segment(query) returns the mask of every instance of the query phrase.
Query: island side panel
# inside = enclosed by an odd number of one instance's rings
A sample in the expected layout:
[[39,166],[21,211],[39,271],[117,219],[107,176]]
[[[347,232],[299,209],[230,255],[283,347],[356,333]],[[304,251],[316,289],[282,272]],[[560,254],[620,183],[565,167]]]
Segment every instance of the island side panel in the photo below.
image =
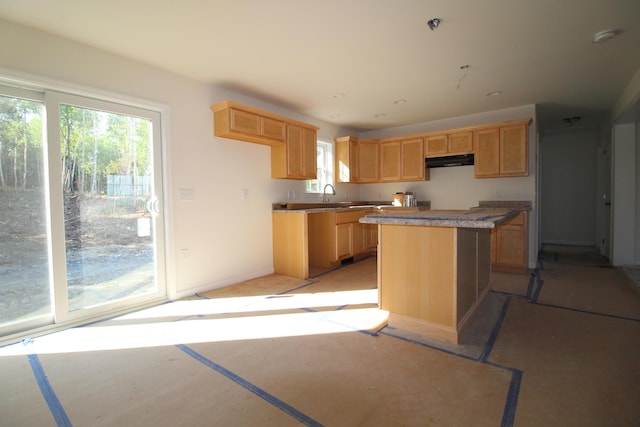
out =
[[457,311],[457,316],[456,321],[459,322],[472,307],[476,303],[478,295],[477,288],[478,270],[477,255],[477,244],[478,242],[476,229],[457,229],[457,264],[456,268],[457,278],[457,299],[456,303]]
[[273,249],[274,269],[275,273],[301,278],[307,278],[309,274],[308,245],[308,238],[307,215],[303,212],[296,213],[288,212],[272,212]]
[[456,324],[455,299],[456,229],[449,227],[427,227],[381,224],[379,232],[379,284],[380,308],[387,311],[415,318],[454,329]]

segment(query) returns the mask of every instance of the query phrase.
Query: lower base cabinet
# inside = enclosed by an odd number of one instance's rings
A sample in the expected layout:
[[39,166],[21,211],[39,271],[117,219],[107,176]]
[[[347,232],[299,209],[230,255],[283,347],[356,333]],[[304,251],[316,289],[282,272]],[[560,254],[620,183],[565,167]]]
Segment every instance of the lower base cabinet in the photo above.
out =
[[492,270],[497,271],[520,273],[526,273],[528,270],[528,212],[522,211],[518,215],[506,222],[498,226],[492,230]]
[[347,211],[323,211],[319,212],[297,211],[274,211],[272,215],[274,263],[274,271],[279,274],[283,274],[295,277],[308,278],[312,272],[325,270],[337,266],[345,259],[368,255],[375,252],[377,248],[377,224],[360,224],[358,219],[372,212],[365,209],[355,209]]

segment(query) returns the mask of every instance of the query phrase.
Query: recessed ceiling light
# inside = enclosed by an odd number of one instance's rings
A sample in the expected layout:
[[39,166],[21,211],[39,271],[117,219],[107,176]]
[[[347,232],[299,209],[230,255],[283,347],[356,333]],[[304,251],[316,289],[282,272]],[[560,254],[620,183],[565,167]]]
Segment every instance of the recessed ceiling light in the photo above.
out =
[[395,104],[405,104],[407,102],[406,99],[399,99],[392,102]]
[[336,93],[332,95],[331,98],[335,99],[344,97],[347,95],[343,93]]
[[331,114],[329,117],[329,118],[334,119],[340,118],[342,116],[339,114]]
[[605,31],[601,31],[594,35],[593,40],[592,42],[597,44],[600,43],[604,43],[614,38],[619,33],[615,30],[603,30]]
[[581,120],[581,117],[579,116],[571,116],[569,117],[565,117],[561,119],[561,121],[571,126],[575,123]]
[[495,91],[489,92],[485,95],[487,96],[498,96],[502,94],[502,91],[497,90],[499,91]]
[[386,117],[386,114],[380,113],[382,114],[377,114],[373,117],[380,119],[381,119]]

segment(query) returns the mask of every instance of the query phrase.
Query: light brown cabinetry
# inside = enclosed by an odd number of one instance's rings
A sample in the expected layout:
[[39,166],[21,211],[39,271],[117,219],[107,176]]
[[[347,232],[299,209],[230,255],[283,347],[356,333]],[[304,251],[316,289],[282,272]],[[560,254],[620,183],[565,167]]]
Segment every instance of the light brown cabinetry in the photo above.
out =
[[317,132],[317,127],[231,101],[223,101],[210,107],[214,115],[214,135],[220,137],[267,145],[271,146],[271,176],[275,178],[298,179],[315,179],[317,174],[316,158]]
[[473,132],[475,149],[475,166],[474,170],[476,178],[523,176],[528,176],[528,126],[529,120],[497,127],[480,129]]
[[379,182],[380,178],[380,145],[378,140],[368,139],[359,139],[357,149],[358,161],[357,165],[358,175],[358,182],[367,183]]
[[316,212],[296,211],[273,211],[272,216],[274,267],[275,273],[304,278],[326,270],[337,265],[344,259],[354,257],[365,256],[376,251],[377,245],[377,224],[360,224],[358,220],[372,211],[365,209],[353,209],[345,212],[325,211]]
[[425,157],[436,157],[461,154],[473,153],[473,135],[471,131],[462,131],[464,132],[444,133],[446,134],[429,135],[425,137]]
[[389,140],[382,140],[380,143],[380,179],[382,182],[415,181],[428,179],[425,169],[424,158],[424,142],[423,138],[409,138],[411,139]]
[[284,119],[280,119],[270,116],[250,107],[228,101],[210,107],[214,114],[214,135],[221,137],[269,145],[284,143],[286,138],[286,123]]
[[516,216],[498,226],[492,230],[492,253],[491,255],[492,267],[494,271],[502,271],[518,273],[527,273],[528,265],[528,212],[522,211]]
[[286,144],[271,147],[271,172],[272,178],[298,179],[315,179],[317,175],[317,142],[316,129],[293,124],[287,124],[287,133]]
[[468,229],[445,227],[391,225],[381,224],[380,229],[380,241],[378,257],[379,307],[390,312],[390,322],[399,317],[417,323],[427,336],[457,344],[461,334],[481,301],[488,292],[490,269],[490,233],[488,229]]
[[353,137],[342,137],[334,139],[335,174],[336,182],[351,183],[379,182],[379,144],[378,140],[368,139],[361,139]]

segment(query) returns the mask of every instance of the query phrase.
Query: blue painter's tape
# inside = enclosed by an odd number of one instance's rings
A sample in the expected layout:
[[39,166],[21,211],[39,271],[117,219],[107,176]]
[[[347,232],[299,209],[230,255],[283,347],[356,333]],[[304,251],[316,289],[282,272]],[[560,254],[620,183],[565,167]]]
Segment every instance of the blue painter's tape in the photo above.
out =
[[512,370],[512,377],[507,397],[505,404],[501,426],[504,427],[512,427],[514,424],[518,400],[520,387],[523,373],[519,370]]
[[581,313],[605,317],[622,320],[636,322],[640,322],[640,319],[636,318],[617,315],[605,313],[602,313],[591,311],[575,308],[544,303],[537,303],[537,305],[547,307],[561,309]]
[[36,354],[29,354],[28,359],[37,382],[43,396],[56,422],[59,427],[70,427],[72,424],[49,382],[38,357]]
[[511,301],[511,297],[508,297],[503,305],[498,319],[491,333],[479,358],[480,362],[485,362],[488,358],[493,348],[507,312]]
[[544,283],[544,280],[541,278],[537,279],[538,285],[535,291],[531,300],[533,303],[537,303],[538,299]]
[[199,353],[184,344],[179,344],[175,346],[199,362],[224,376],[259,397],[263,399],[294,418],[304,425],[321,427],[323,425],[262,389],[246,380],[236,374],[216,363],[208,359]]
[[527,288],[526,297],[527,299],[531,300],[531,298],[535,281],[536,281],[536,276],[535,274],[531,274],[529,283]]

